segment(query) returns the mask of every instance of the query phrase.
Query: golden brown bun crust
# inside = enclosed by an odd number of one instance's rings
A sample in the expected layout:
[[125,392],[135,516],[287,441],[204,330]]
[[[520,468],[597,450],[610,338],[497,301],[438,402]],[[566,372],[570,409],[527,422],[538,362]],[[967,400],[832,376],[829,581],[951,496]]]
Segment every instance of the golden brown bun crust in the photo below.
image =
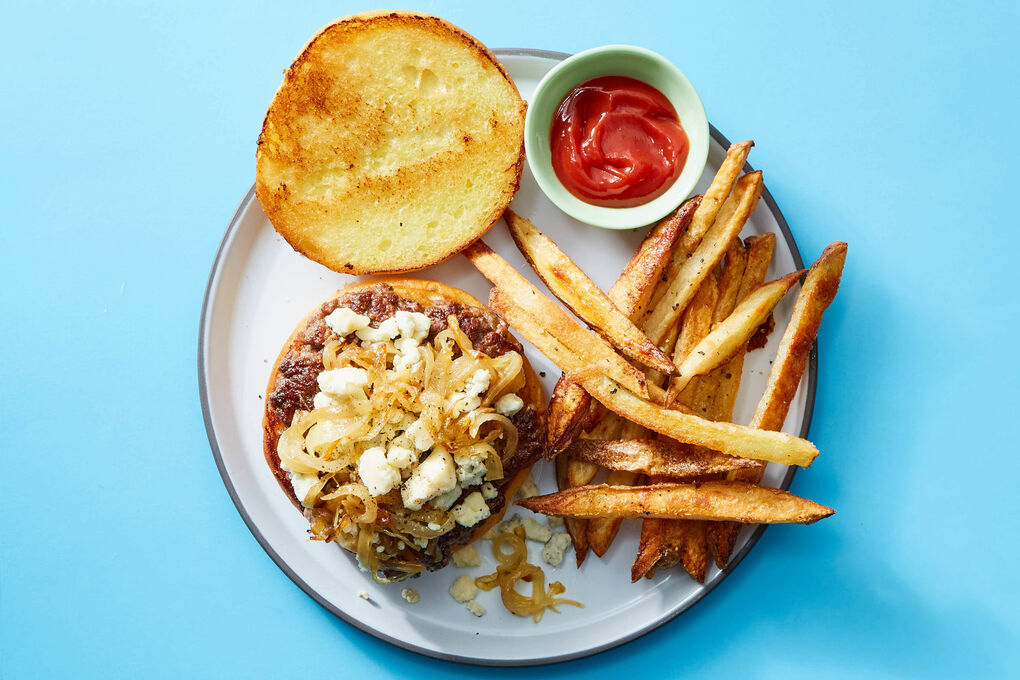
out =
[[336,271],[353,274],[395,273],[420,269],[442,261],[477,239],[496,221],[517,190],[524,160],[523,127],[526,106],[509,76],[492,52],[469,34],[436,16],[412,12],[384,11],[347,16],[322,29],[307,44],[288,70],[267,112],[258,141],[256,193],[271,223],[296,251]]
[[[335,300],[342,300],[366,289],[382,284],[388,284],[398,296],[416,302],[426,309],[440,301],[458,302],[463,305],[488,309],[480,301],[464,291],[435,281],[406,278],[388,277],[351,284],[314,309],[301,321],[285,343],[271,371],[266,390],[263,429],[264,456],[280,487],[295,506],[303,512],[304,508],[296,496],[287,474],[281,467],[277,449],[279,437],[289,424],[280,421],[270,408],[269,399],[278,383],[280,366],[290,350],[301,343],[309,321],[315,318],[321,309]],[[525,386],[517,393],[525,403],[544,417],[546,405],[545,394],[539,379],[526,357],[522,354],[524,360]],[[503,511],[509,507],[512,498],[508,498]]]

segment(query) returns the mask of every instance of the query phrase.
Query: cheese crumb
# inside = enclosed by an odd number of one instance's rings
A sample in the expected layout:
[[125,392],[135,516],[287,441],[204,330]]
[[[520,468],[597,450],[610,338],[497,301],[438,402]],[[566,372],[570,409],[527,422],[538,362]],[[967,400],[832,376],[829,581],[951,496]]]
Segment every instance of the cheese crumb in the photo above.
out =
[[355,332],[358,338],[364,342],[369,343],[378,343],[393,339],[399,335],[396,319],[392,317],[380,323],[378,328],[366,327]]
[[461,487],[466,488],[479,485],[484,481],[487,470],[484,459],[476,454],[466,454],[459,452],[453,456],[457,465],[457,475],[458,481]]
[[524,400],[516,394],[509,393],[502,396],[495,402],[494,406],[497,413],[506,417],[510,417],[514,415],[524,407]]
[[409,603],[414,604],[420,601],[420,595],[415,589],[405,588],[401,590],[401,596]]
[[490,511],[481,493],[476,491],[470,494],[458,505],[453,507],[450,511],[457,523],[468,528],[475,525],[479,522],[486,519],[490,516]]
[[351,333],[368,327],[370,323],[369,317],[359,314],[348,308],[341,308],[336,309],[324,318],[325,323],[342,338],[345,337]]
[[451,491],[457,487],[457,478],[453,458],[445,448],[438,447],[423,461],[415,468],[401,490],[402,500],[405,508],[412,510],[420,510],[424,503],[441,494]]
[[387,493],[401,483],[401,476],[399,472],[387,462],[385,451],[382,447],[371,447],[363,452],[358,463],[358,472],[359,476],[366,486],[372,496],[378,496]]
[[533,479],[529,476],[527,480],[522,485],[517,493],[516,497],[521,499],[528,498],[539,495],[539,490]]
[[525,518],[522,522],[527,539],[538,542],[545,543],[550,540],[552,533],[548,526],[542,524],[532,518]]
[[459,603],[464,603],[475,598],[479,592],[472,577],[468,575],[463,575],[456,580],[451,586],[449,590],[450,595]]
[[356,594],[359,598],[367,601],[370,600],[370,596],[367,590],[361,590]]
[[306,507],[305,501],[312,488],[318,483],[319,477],[317,473],[307,474],[288,472],[289,477],[296,496],[301,503]]
[[387,451],[386,458],[388,464],[398,470],[404,470],[418,461],[418,455],[410,449],[396,445],[391,445]]
[[474,600],[471,600],[464,604],[468,610],[477,617],[483,616],[486,612],[485,608]]
[[456,567],[461,568],[481,566],[481,559],[475,548],[471,546],[466,546],[457,550],[453,551],[452,556],[453,561]]
[[402,310],[398,310],[393,317],[399,333],[403,338],[416,340],[420,342],[426,338],[431,328],[431,319],[426,315],[419,312],[409,312]]
[[522,521],[520,515],[515,515],[508,520],[501,522],[496,528],[495,534],[497,534],[513,532],[515,528],[522,525]]
[[423,421],[418,419],[406,428],[405,433],[407,438],[418,452],[423,452],[433,447],[435,443],[434,438]]
[[334,395],[353,395],[359,393],[364,394],[363,389],[368,383],[368,375],[365,369],[347,366],[323,371],[317,377],[317,382],[321,391]]
[[436,509],[443,510],[449,510],[459,499],[463,491],[458,485],[457,487],[446,493],[438,495],[430,501],[431,506]]
[[481,490],[482,495],[484,499],[488,500],[492,500],[498,496],[498,491],[494,485],[490,482],[487,482],[482,485]]
[[562,564],[566,549],[570,546],[571,542],[570,536],[566,533],[558,533],[553,535],[543,548],[541,552],[542,558],[546,563],[554,567],[558,567]]
[[558,516],[548,516],[547,519],[549,525],[551,529],[559,529],[564,527],[565,523],[563,518]]

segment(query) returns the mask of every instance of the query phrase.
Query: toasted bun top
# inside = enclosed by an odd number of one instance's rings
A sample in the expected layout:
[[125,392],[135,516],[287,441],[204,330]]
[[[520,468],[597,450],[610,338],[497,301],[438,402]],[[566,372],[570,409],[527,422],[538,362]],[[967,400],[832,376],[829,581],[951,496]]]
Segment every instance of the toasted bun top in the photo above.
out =
[[511,79],[492,53],[476,39],[439,17],[411,12],[375,12],[345,17],[322,29],[305,47],[289,69],[267,113],[258,143],[256,193],[272,224],[296,250],[334,270],[354,274],[399,272],[423,268],[449,257],[482,235],[504,210],[517,188],[523,163],[523,128],[526,106]]

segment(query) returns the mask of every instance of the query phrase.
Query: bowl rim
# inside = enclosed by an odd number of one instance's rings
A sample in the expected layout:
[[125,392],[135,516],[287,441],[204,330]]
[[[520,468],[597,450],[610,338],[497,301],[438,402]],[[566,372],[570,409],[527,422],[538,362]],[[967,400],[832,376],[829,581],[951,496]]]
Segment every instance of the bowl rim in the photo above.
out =
[[[539,187],[549,200],[570,217],[596,227],[617,230],[637,228],[651,224],[665,217],[691,195],[703,172],[707,160],[710,143],[709,124],[702,100],[690,80],[677,66],[664,56],[646,48],[624,44],[609,44],[582,51],[560,62],[541,79],[530,100],[525,121],[524,138],[526,156],[529,167]],[[679,92],[663,92],[677,110],[693,108],[693,113],[682,121],[690,146],[683,171],[666,192],[647,202],[633,207],[617,208],[592,205],[575,196],[562,184],[552,168],[548,143],[543,144],[539,137],[547,137],[552,118],[560,101],[573,87],[597,75],[573,79],[563,76],[590,62],[613,57],[638,58],[654,62],[659,73],[674,84]],[[560,93],[563,79],[573,81]],[[547,99],[552,96],[558,100],[550,107]],[[612,68],[602,75],[613,75]]]

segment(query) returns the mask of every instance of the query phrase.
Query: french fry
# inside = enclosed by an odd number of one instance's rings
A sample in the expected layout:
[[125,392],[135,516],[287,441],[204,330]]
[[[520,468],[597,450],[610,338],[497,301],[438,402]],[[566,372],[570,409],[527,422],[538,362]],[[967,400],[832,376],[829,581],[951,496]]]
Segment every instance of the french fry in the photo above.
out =
[[[764,431],[723,422],[713,422],[675,408],[667,409],[643,399],[603,376],[585,376],[582,383],[589,392],[611,410],[649,429],[681,442],[701,446],[730,455],[777,463],[809,466],[819,452],[810,442],[787,433]],[[518,329],[526,337],[525,331]]]
[[725,362],[741,349],[786,293],[798,280],[804,271],[797,271],[771,282],[761,285],[743,300],[724,321],[719,324],[692,349],[678,366],[679,372],[670,388],[681,392],[693,377],[707,373]]
[[591,365],[544,329],[536,320],[510,301],[498,287],[490,291],[490,307],[562,370],[578,379],[587,391],[611,410],[631,421],[684,443],[703,446],[729,455],[807,467],[819,451],[809,442],[782,432],[771,432],[742,427],[734,424],[712,422],[677,409],[667,409],[645,400],[602,374],[593,375]]
[[[739,351],[729,360],[713,372],[715,390],[711,398],[711,404],[706,415],[713,420],[732,421],[732,414],[740,384],[746,349],[746,345],[743,351]],[[752,290],[761,285],[765,277],[775,244],[775,235],[771,233],[754,236],[747,238],[746,260],[736,300],[741,300]],[[733,311],[731,306],[728,311],[717,310],[716,320],[721,321]]]
[[792,523],[809,524],[834,514],[832,509],[782,490],[737,481],[713,481],[701,483],[672,483],[638,486],[591,485],[515,501],[518,505],[542,514],[591,519],[603,517],[720,520],[728,520],[746,523]]
[[700,284],[722,258],[729,243],[741,230],[757,203],[763,187],[761,172],[757,171],[744,176],[737,180],[733,193],[723,206],[714,225],[708,230],[698,247],[682,265],[664,293],[651,309],[647,320],[642,326],[650,339],[660,344],[678,320]]
[[648,391],[644,374],[625,360],[601,337],[577,323],[558,305],[541,293],[501,257],[479,240],[463,251],[472,264],[499,289],[513,299],[516,305],[533,317],[542,319],[548,332],[565,346],[587,358],[589,365],[586,370],[596,369],[638,393],[648,396]]
[[640,439],[622,440],[578,439],[564,452],[576,459],[609,469],[679,479],[689,478],[707,474],[722,473],[756,466],[755,462],[748,459],[736,458],[705,449],[684,445],[668,439]]
[[[603,557],[616,537],[622,522],[622,518],[616,517],[589,518],[587,527],[588,541],[591,549],[597,556]],[[638,481],[638,475],[634,472],[614,470],[610,470],[606,479],[607,484],[616,487],[629,487]]]
[[[719,282],[710,274],[698,289],[684,313],[683,320],[673,355],[676,360],[681,361],[689,355],[703,338],[711,331],[713,311],[717,304],[719,292]],[[685,403],[697,408],[690,399],[684,399],[682,394],[683,388],[678,380],[671,379],[664,405],[670,407],[678,403]]]
[[[648,233],[614,284],[607,293],[610,300],[632,320],[640,318],[657,285],[668,262],[675,243],[690,223],[693,215],[700,205],[701,197],[697,196],[682,204],[679,208],[654,226]],[[583,419],[591,404],[591,398],[584,389],[563,376],[557,384],[548,408],[548,455],[554,456],[564,449],[576,436]],[[585,426],[591,430],[597,423],[589,421]]]
[[666,537],[667,525],[672,521],[659,519],[643,519],[637,556],[631,570],[632,583],[636,582],[643,576],[650,576],[654,567],[662,560],[665,547],[664,543]]
[[[602,518],[590,520],[588,526],[588,540],[593,552],[600,557],[606,553],[618,533],[622,522],[621,518]],[[611,485],[632,485],[637,483],[639,475],[627,470],[611,470],[607,476],[607,483]],[[644,436],[647,432],[646,428],[631,421],[623,421],[619,436],[620,440],[625,441],[638,439]],[[661,374],[654,374],[648,377],[650,389],[657,387],[657,382],[666,380]],[[658,403],[664,403],[664,396],[653,399]]]
[[742,171],[753,142],[748,140],[730,146],[725,159],[714,177],[699,206],[692,224],[674,250],[666,268],[665,279],[667,286],[660,287],[653,296],[652,305],[655,306],[665,294],[670,282],[676,280],[684,264],[699,245],[708,230],[716,223],[719,212],[734,186],[734,182]]
[[725,258],[719,279],[717,301],[712,316],[712,323],[719,323],[731,314],[738,301],[738,295],[748,259],[748,249],[739,238],[734,237],[728,245]]
[[551,292],[574,313],[625,355],[646,366],[668,375],[676,372],[673,364],[665,354],[635,326],[626,313],[620,310],[598,286],[550,239],[526,219],[507,209],[503,216],[517,247]]
[[[775,431],[782,427],[788,413],[789,405],[799,386],[823,315],[837,293],[847,252],[847,244],[835,241],[826,248],[810,269],[795,303],[792,317],[784,333],[770,372],[768,384],[752,419],[752,426]],[[710,543],[717,565],[726,566],[741,526],[727,523],[714,526],[710,532]],[[759,466],[729,474],[730,478],[738,481],[759,482],[764,471],[764,466]]]
[[[638,578],[653,567],[670,567],[680,562],[698,582],[703,582],[705,574],[700,557],[702,546],[694,544],[705,536],[705,532],[695,528],[696,520],[647,519],[642,522],[641,532],[642,540],[632,571],[632,578]],[[673,355],[679,361],[686,357],[711,330],[714,316],[720,305],[730,305],[730,298],[735,298],[740,281],[734,270],[742,266],[743,245],[735,237],[727,248],[727,258],[721,274],[712,273],[704,280],[684,313],[680,334]],[[706,415],[715,390],[706,376],[692,382],[687,389],[680,391],[672,381],[665,404],[674,406],[688,405],[700,415]],[[707,449],[687,446],[693,451],[709,455],[720,455]],[[652,477],[653,482],[671,481],[661,477]],[[654,549],[658,554],[642,552],[641,545],[646,551]]]
[[584,424],[585,418],[591,407],[591,398],[582,387],[563,374],[556,383],[551,396],[547,414],[547,441],[546,454],[550,459],[556,456],[575,438]]
[[[579,568],[586,557],[588,550],[586,526],[587,520],[575,518],[564,518],[564,524],[570,536],[575,550],[576,563]],[[554,460],[555,465],[557,485],[561,491],[567,489],[572,486],[567,479],[567,466],[568,460],[564,457],[559,457]]]
[[729,195],[737,178],[742,170],[750,151],[754,144],[753,140],[746,140],[731,145],[724,160],[712,181],[692,219],[691,224],[681,243],[681,247],[689,251],[693,251],[709,229],[715,222],[720,209]]

